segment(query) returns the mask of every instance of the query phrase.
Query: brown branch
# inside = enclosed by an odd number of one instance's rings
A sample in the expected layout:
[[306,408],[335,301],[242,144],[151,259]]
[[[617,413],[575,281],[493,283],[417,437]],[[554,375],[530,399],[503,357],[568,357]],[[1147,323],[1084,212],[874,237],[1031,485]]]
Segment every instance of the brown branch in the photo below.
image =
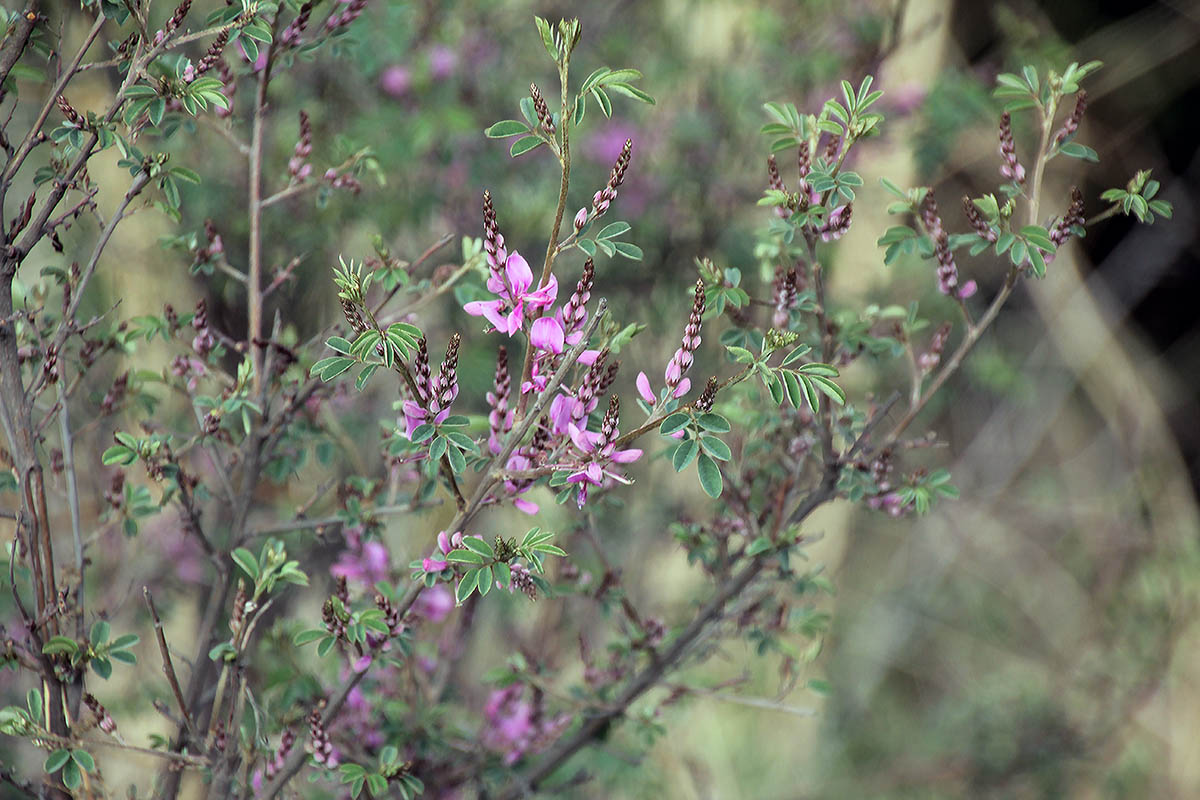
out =
[[191,736],[195,737],[196,732],[194,722],[180,687],[166,640],[161,619],[154,604],[151,594],[148,587],[143,587],[144,598],[153,618],[155,633],[162,662],[162,668],[182,715],[183,723]]

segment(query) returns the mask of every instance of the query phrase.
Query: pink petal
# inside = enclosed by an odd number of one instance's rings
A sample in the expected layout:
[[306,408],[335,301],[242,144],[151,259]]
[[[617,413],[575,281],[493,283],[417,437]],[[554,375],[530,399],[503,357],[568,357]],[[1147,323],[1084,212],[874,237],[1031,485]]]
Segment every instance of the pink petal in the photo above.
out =
[[533,275],[528,263],[517,251],[513,251],[508,256],[505,266],[505,270],[514,298],[525,294],[533,282]]
[[465,304],[464,309],[467,313],[476,316],[484,316],[497,330],[501,330],[511,334],[508,330],[505,318],[501,313],[504,304],[498,300],[492,301],[476,301]]
[[518,302],[508,315],[502,321],[498,328],[504,331],[510,336],[522,329],[524,319],[523,314],[524,311],[522,302]]
[[568,432],[572,440],[575,444],[582,452],[589,453],[594,449],[594,443],[588,436],[587,431],[581,431],[574,423],[568,425]]
[[371,656],[369,654],[365,654],[356,660],[352,666],[353,672],[360,673],[365,672],[370,665],[372,660]]
[[526,514],[533,515],[537,514],[539,510],[538,504],[532,502],[521,498],[517,498],[513,500],[514,507]]
[[557,295],[558,285],[556,277],[552,274],[549,278],[548,282],[533,293],[525,295],[525,300],[535,307],[541,307],[552,305],[555,301]]
[[681,379],[673,394],[674,398],[679,398],[686,394],[690,391],[691,384],[690,379],[685,377]]
[[443,560],[438,560],[430,558],[424,558],[422,564],[422,569],[426,572],[436,573],[444,570],[447,566],[447,562]]
[[976,281],[970,280],[963,284],[958,293],[959,298],[966,299],[974,295],[977,291],[978,287]]
[[682,375],[682,370],[680,362],[680,352],[678,349],[670,361],[664,373],[664,381],[668,386],[678,383]]
[[444,553],[449,553],[451,546],[449,538],[445,531],[440,531],[437,536],[437,541],[439,549]]
[[631,463],[639,459],[643,453],[642,449],[628,449],[614,452],[611,456],[612,461],[618,463]]
[[558,321],[551,317],[542,317],[534,321],[530,334],[531,344],[537,349],[550,351],[556,354],[562,354],[564,346],[564,333]]
[[654,405],[656,398],[651,388],[648,378],[644,372],[639,372],[636,381],[636,387],[642,399],[650,405]]
[[[583,350],[578,359],[578,363],[588,366],[592,366],[601,351],[596,350]],[[567,343],[572,345],[577,344],[582,335],[581,331],[571,335],[575,338],[574,342],[570,341],[572,337],[567,337]]]

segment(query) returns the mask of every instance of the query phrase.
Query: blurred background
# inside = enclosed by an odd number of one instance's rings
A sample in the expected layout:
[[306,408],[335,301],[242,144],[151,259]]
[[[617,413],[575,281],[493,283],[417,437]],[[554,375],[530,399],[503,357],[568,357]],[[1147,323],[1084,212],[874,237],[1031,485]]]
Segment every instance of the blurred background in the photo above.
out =
[[[618,320],[648,326],[622,353],[621,391],[630,400],[637,370],[658,375],[684,323],[696,256],[739,268],[753,284],[765,277],[753,247],[770,214],[754,205],[766,186],[763,102],[788,101],[815,113],[843,79],[872,74],[883,91],[884,135],[863,145],[855,166],[865,177],[852,230],[835,252],[832,283],[835,305],[920,300],[936,319],[954,312],[935,292],[928,262],[884,264],[875,241],[889,223],[880,175],[900,185],[936,185],[950,230],[966,229],[955,197],[993,192],[997,183],[995,74],[1029,63],[1043,71],[1100,58],[1079,140],[1100,152],[1099,165],[1057,158],[1048,177],[1046,207],[1061,214],[1073,184],[1084,190],[1088,218],[1105,209],[1098,194],[1152,168],[1175,218],[1144,227],[1123,216],[1104,220],[1059,255],[1043,281],[1024,287],[919,425],[941,433],[936,459],[949,467],[963,496],[925,517],[897,520],[838,504],[810,523],[826,535],[810,556],[826,564],[837,595],[818,610],[833,617],[818,649],[802,641],[805,680],[790,693],[774,662],[735,644],[688,680],[698,684],[738,679],[735,691],[694,697],[667,710],[667,732],[633,771],[628,753],[601,750],[597,796],[751,798],[1183,798],[1200,796],[1200,627],[1197,623],[1200,456],[1200,231],[1200,185],[1200,8],[1194,2],[1078,1],[1052,2],[655,0],[648,2],[373,2],[338,59],[303,64],[276,82],[270,130],[275,183],[283,187],[301,107],[313,118],[315,165],[334,165],[362,146],[373,148],[387,184],[365,179],[363,194],[289,200],[268,217],[267,263],[305,260],[274,302],[299,342],[339,315],[327,272],[339,254],[363,259],[378,234],[398,256],[412,259],[445,233],[457,238],[433,263],[458,263],[458,237],[481,235],[480,193],[489,188],[509,246],[531,253],[544,241],[556,196],[557,168],[542,150],[511,161],[507,142],[484,138],[485,126],[514,117],[531,80],[553,96],[555,79],[531,17],[579,16],[585,33],[573,65],[580,80],[598,65],[641,68],[655,107],[618,101],[611,121],[592,107],[576,142],[572,210],[600,189],[625,138],[634,139],[633,163],[611,216],[630,221],[644,261],[610,260],[598,270],[596,295],[607,296]],[[202,125],[179,158],[205,167],[205,184],[185,194],[182,225],[141,214],[110,249],[106,291],[124,298],[122,314],[158,313],[165,301],[185,310],[207,295],[214,324],[238,333],[245,315],[236,283],[188,274],[190,255],[154,244],[214,223],[230,253],[245,252],[244,170],[219,134]],[[626,505],[605,509],[595,526],[640,604],[669,621],[683,618],[703,591],[665,527],[706,502],[693,483],[648,460]],[[421,318],[432,344],[463,330],[463,398],[481,398],[490,384],[495,342],[448,297]],[[551,612],[519,616],[506,608],[486,609],[496,635],[473,646],[467,661],[481,672],[536,641]],[[346,433],[368,463],[392,397],[382,386],[339,407]],[[162,572],[164,555],[180,565],[185,541],[149,523],[139,578],[110,587],[115,601],[157,570],[167,593],[179,576]],[[435,512],[418,527],[388,530],[401,561],[425,549],[441,520]],[[988,295],[1003,277],[999,265],[962,257],[959,268]],[[696,374],[724,370],[713,335]],[[548,528],[571,517],[544,493]],[[302,486],[274,499],[285,510],[307,496]],[[184,638],[191,623],[185,608],[171,623]],[[567,260],[560,282],[573,285],[579,266]],[[864,376],[851,395],[870,389],[879,376]],[[1018,152],[1031,145],[1019,121]]]

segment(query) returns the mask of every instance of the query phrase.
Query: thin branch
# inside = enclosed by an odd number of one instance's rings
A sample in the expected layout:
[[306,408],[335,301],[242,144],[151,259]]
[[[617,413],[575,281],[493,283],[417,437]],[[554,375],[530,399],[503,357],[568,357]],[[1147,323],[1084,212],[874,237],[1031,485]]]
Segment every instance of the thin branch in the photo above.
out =
[[79,590],[76,597],[77,635],[82,638],[85,618],[84,610],[85,594],[83,590],[85,569],[84,562],[77,477],[73,452],[73,440],[71,432],[66,390],[61,379],[58,383],[59,402],[62,407],[59,414],[60,430],[62,440],[63,466],[67,482],[68,506],[70,513]]
[[184,725],[188,733],[195,739],[196,731],[192,716],[188,708],[178,681],[163,629],[163,624],[155,606],[148,587],[143,587],[144,598],[154,621],[154,628],[162,662],[162,668],[182,715]]

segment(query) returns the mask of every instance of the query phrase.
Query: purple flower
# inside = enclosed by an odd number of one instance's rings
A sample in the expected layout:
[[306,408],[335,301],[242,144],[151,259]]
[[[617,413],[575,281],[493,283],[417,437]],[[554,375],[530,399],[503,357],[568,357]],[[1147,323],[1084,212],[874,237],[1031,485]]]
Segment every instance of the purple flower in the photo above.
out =
[[440,584],[421,590],[413,607],[414,613],[433,623],[437,623],[444,619],[454,608],[454,598],[448,589]]
[[[503,277],[494,273],[487,281],[488,287],[498,298],[491,301],[476,301],[465,304],[463,309],[470,315],[483,316],[497,329],[511,336],[523,327],[525,314],[552,305],[557,297],[557,280],[552,274],[547,283],[531,292],[534,280],[533,273],[526,261],[517,251],[507,254]],[[560,353],[564,336],[560,323],[549,317],[546,323],[539,325],[535,323],[530,339],[545,345],[542,349],[551,349],[557,342]]]
[[405,419],[406,430],[405,435],[411,440],[414,431],[419,425],[429,421],[433,424],[441,424],[449,415],[449,408],[442,409],[435,416],[414,401],[406,400],[403,404],[403,412]]
[[600,433],[581,430],[572,423],[568,429],[571,440],[579,451],[587,459],[578,463],[575,471],[567,479],[568,483],[580,484],[577,497],[577,503],[580,508],[587,502],[588,485],[600,487],[606,478],[610,478],[621,483],[630,484],[630,480],[606,467],[608,463],[628,464],[640,459],[643,451],[639,449],[615,450],[615,440],[618,432],[614,427],[608,436],[603,429]]
[[444,80],[452,76],[458,64],[458,57],[454,51],[442,44],[436,44],[430,49],[429,56],[430,75],[435,80]]
[[362,543],[358,534],[348,535],[351,545],[350,549],[344,551],[337,562],[330,567],[330,573],[336,577],[344,577],[348,580],[355,580],[369,587],[379,582],[388,580],[390,573],[390,556],[386,547],[381,542],[373,540]]
[[380,89],[389,96],[395,99],[403,98],[411,88],[411,72],[407,67],[400,65],[391,65],[382,72],[379,79]]

